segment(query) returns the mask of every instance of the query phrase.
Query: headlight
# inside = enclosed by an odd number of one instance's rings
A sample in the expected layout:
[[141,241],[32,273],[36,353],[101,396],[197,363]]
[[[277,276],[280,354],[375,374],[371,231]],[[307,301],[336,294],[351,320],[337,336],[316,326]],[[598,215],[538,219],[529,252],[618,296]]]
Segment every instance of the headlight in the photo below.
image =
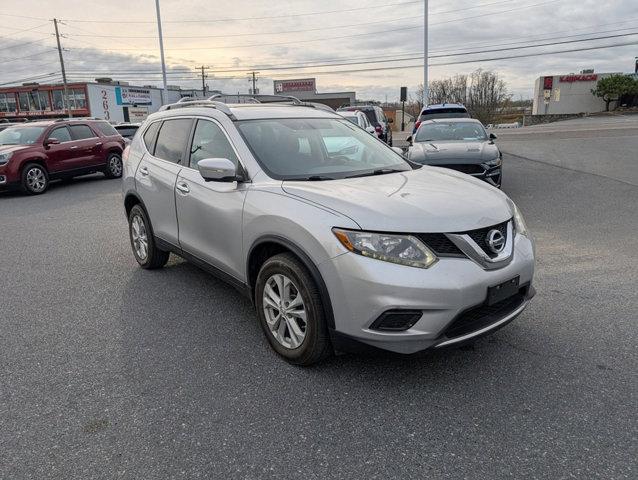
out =
[[13,153],[14,152],[7,152],[9,153],[4,153],[0,154],[0,166],[7,164]]
[[420,268],[428,268],[439,260],[431,250],[415,237],[406,235],[399,235],[345,230],[333,228],[333,232],[344,247],[351,251],[360,255],[392,263]]
[[484,165],[489,166],[499,166],[502,164],[502,160],[500,156],[498,157],[495,158],[495,159],[484,162],[483,163]]
[[522,235],[529,237],[530,235],[523,217],[520,211],[514,203],[515,202],[511,202],[511,206],[513,207],[513,213],[514,225],[516,232]]

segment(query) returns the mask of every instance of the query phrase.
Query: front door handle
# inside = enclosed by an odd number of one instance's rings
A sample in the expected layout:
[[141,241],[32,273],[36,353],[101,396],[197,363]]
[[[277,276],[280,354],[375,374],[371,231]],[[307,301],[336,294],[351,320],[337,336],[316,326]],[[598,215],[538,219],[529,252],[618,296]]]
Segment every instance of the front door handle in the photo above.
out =
[[189,187],[186,183],[182,182],[179,182],[178,184],[177,182],[176,189],[179,191],[184,194],[188,194],[190,192],[190,188]]
[[70,149],[73,150],[77,149],[79,147],[77,146],[71,146]]
[[98,147],[102,145],[102,142],[99,142],[94,145],[97,147]]
[[144,176],[148,176],[149,175],[149,171],[147,167],[145,166],[144,166],[139,169],[139,171],[140,175]]

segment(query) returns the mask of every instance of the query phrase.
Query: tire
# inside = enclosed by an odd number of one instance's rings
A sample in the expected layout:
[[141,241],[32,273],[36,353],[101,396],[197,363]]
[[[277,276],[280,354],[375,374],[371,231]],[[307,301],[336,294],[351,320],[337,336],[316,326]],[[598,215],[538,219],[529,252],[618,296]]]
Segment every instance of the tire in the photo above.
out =
[[120,154],[116,153],[110,153],[107,159],[106,167],[103,171],[106,177],[111,179],[116,178],[121,178],[123,171],[123,167],[122,158]]
[[[332,352],[320,292],[314,280],[304,265],[293,254],[285,253],[273,256],[264,263],[257,277],[255,288],[255,302],[258,316],[263,330],[272,348],[289,362],[297,365],[308,366],[327,358]],[[281,285],[288,294],[281,295]],[[298,297],[302,302],[301,306],[298,305]],[[303,318],[301,312],[305,312],[305,322]],[[278,323],[276,312],[279,312]],[[284,279],[290,280],[288,285]],[[303,332],[303,338],[298,334]],[[277,296],[281,301],[277,302]]]
[[138,204],[133,207],[129,214],[129,235],[134,256],[139,265],[145,269],[157,269],[163,267],[169,259],[170,253],[165,251],[161,250],[156,246],[150,222],[144,208]]
[[49,183],[49,176],[45,167],[36,163],[28,163],[23,167],[21,175],[21,188],[24,193],[31,195],[38,195],[43,193],[48,189]]

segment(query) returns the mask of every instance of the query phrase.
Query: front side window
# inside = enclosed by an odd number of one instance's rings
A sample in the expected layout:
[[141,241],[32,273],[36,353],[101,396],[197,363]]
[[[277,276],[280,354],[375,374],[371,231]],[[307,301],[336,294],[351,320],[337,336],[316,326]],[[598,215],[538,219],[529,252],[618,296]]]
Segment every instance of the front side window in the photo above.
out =
[[236,166],[238,163],[238,159],[230,143],[220,127],[211,121],[199,120],[196,126],[190,153],[190,168],[197,169],[197,164],[200,160],[208,158],[225,158],[231,160]]
[[54,129],[49,133],[48,138],[54,138],[58,140],[60,142],[67,142],[72,141],[72,139],[68,130],[67,127],[59,127]]
[[95,133],[86,125],[70,125],[69,127],[71,131],[72,137],[76,140],[80,140],[92,138],[96,137]]
[[189,139],[192,123],[192,119],[173,119],[164,121],[159,131],[158,137],[156,142],[154,156],[167,161],[175,163],[180,163]]
[[356,127],[346,120],[328,119],[298,118],[294,119],[279,119],[249,120],[238,122],[239,130],[262,167],[272,178],[284,180],[325,180],[377,174],[395,171],[408,171],[413,168],[398,154],[363,130]]
[[0,131],[0,145],[30,145],[35,143],[45,130],[45,127],[33,127],[19,126],[17,127],[10,127]]
[[417,132],[415,142],[426,142],[463,141],[478,141],[482,142],[488,139],[486,131],[481,124],[473,122],[442,122],[438,121],[435,123],[430,123],[422,124]]

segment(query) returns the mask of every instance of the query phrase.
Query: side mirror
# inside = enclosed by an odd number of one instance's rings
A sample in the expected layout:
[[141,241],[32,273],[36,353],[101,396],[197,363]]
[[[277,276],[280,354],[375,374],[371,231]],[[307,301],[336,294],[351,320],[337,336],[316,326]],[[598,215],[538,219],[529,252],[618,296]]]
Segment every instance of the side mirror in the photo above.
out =
[[229,182],[238,180],[237,177],[237,168],[231,160],[224,158],[208,158],[200,160],[197,164],[200,175],[207,181],[224,181]]
[[44,146],[47,147],[51,145],[56,145],[60,144],[60,141],[56,138],[53,137],[46,139],[44,143]]
[[412,135],[411,135],[406,138],[406,140],[411,146],[413,143],[413,139]]
[[491,141],[492,140],[496,140],[497,138],[497,137],[494,133],[490,133],[489,137]]
[[387,121],[389,124],[395,123],[394,122],[393,118],[388,118]]
[[370,126],[366,128],[366,131],[372,135],[376,135],[376,131],[374,127]]

